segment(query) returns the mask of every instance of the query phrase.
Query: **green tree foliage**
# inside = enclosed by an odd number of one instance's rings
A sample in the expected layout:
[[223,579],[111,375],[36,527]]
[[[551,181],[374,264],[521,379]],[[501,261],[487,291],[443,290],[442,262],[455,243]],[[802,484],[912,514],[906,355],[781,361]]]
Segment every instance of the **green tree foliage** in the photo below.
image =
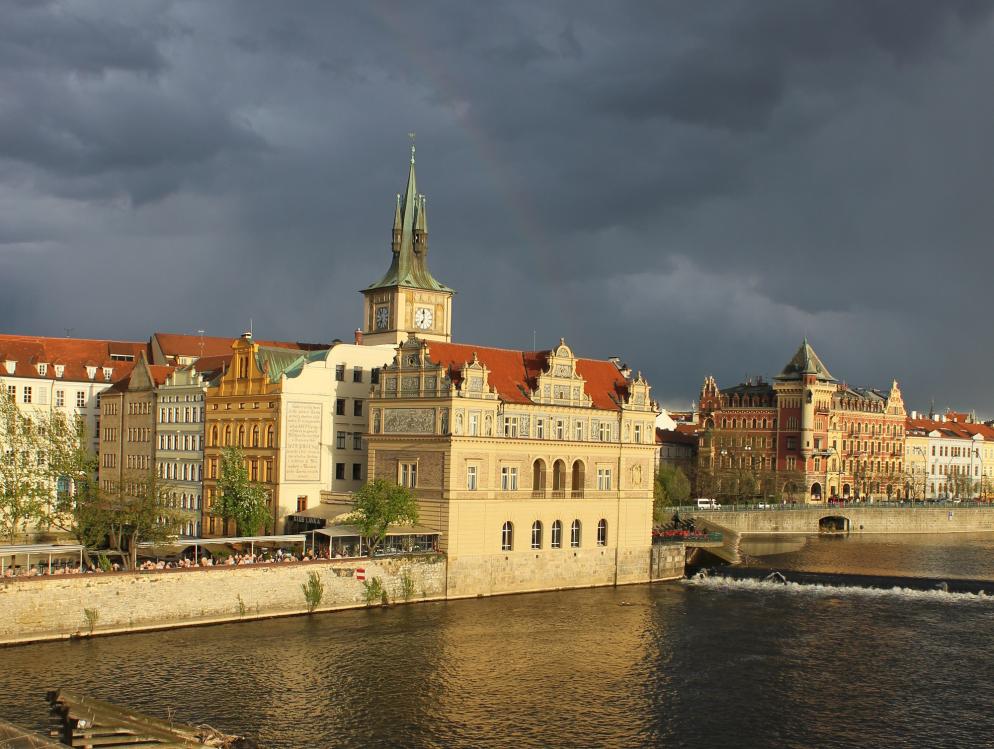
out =
[[690,496],[691,490],[690,482],[681,468],[663,465],[656,477],[654,485],[654,508],[658,516],[662,508],[682,505],[686,503]]
[[235,520],[237,536],[254,535],[271,525],[271,517],[266,491],[258,484],[250,482],[242,451],[237,447],[227,447],[222,450],[220,469],[220,475],[217,486],[218,496],[213,505],[213,514],[226,522]]
[[95,529],[90,515],[97,497],[97,486],[94,479],[97,469],[97,458],[85,447],[88,443],[84,420],[80,416],[68,417],[60,412],[54,412],[48,420],[47,436],[50,474],[57,488],[61,482],[66,489],[57,491],[45,519],[46,524],[67,533],[78,542],[87,546],[96,545],[101,539],[97,537],[100,529]]
[[370,557],[378,549],[385,539],[388,528],[391,524],[416,524],[418,520],[418,505],[412,492],[407,488],[382,479],[376,479],[355,492],[353,496],[353,512],[349,518],[360,530]]
[[109,548],[122,554],[126,564],[131,569],[137,568],[137,546],[143,542],[162,542],[175,537],[179,530],[180,514],[169,505],[168,492],[154,472],[130,475],[126,481],[107,492],[88,492],[77,497],[77,512],[88,539],[102,543],[105,539]]
[[2,393],[0,397],[0,535],[12,543],[17,534],[24,533],[32,524],[44,525],[51,511],[55,496],[55,481],[59,467],[55,453],[63,434],[57,431],[66,418],[59,413],[55,417],[42,413],[30,415],[19,409],[12,396]]
[[321,602],[323,597],[324,587],[319,575],[316,571],[309,572],[307,582],[301,585],[302,591],[304,595],[308,611],[308,613],[312,613]]

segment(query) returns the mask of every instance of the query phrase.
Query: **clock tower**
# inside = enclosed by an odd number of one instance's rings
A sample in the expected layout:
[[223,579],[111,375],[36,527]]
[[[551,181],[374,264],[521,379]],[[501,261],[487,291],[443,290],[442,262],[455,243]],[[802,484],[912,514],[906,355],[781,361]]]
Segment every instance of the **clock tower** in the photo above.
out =
[[428,238],[425,196],[417,192],[415,169],[415,150],[412,144],[409,175],[405,194],[397,196],[392,235],[392,262],[384,277],[360,292],[364,297],[363,344],[400,344],[412,333],[421,339],[447,342],[451,340],[451,315],[453,290],[437,281],[427,268]]

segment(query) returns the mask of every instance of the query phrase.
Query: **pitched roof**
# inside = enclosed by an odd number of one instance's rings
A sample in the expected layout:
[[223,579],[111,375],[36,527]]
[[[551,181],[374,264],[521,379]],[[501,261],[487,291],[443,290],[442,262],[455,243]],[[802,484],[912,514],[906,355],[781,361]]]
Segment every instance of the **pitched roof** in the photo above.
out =
[[[193,357],[197,358],[232,357],[232,344],[237,337],[202,336],[190,334],[155,332],[152,337],[153,350],[157,346],[169,363],[176,363],[176,357]],[[327,348],[324,344],[297,342],[269,341],[255,341],[260,345],[276,348],[287,348],[301,350],[311,350]]]
[[679,424],[676,430],[666,430],[659,428],[655,428],[656,444],[677,444],[691,446],[697,446],[698,440],[696,430],[693,432],[689,432],[679,429]]
[[[140,342],[117,341],[94,339],[39,337],[0,334],[0,377],[11,376],[51,380],[88,382],[104,380],[102,368],[112,369],[112,379],[118,379],[132,370],[141,353],[146,352],[147,344]],[[42,363],[49,365],[45,374],[40,374],[36,366]],[[16,365],[12,373],[3,365],[8,361],[15,361]],[[55,364],[64,367],[61,378],[56,375]],[[98,370],[92,379],[87,371],[88,366]],[[132,357],[123,361],[121,357]]]
[[799,380],[804,375],[815,375],[819,380],[833,382],[837,381],[830,374],[806,339],[806,337],[792,358],[776,378],[778,380]]
[[[428,343],[428,355],[430,360],[443,366],[454,383],[458,383],[461,378],[460,371],[463,365],[473,360],[474,354],[489,369],[489,384],[505,402],[527,404],[532,403],[529,393],[537,387],[538,376],[544,372],[550,351],[523,351],[433,341]],[[586,392],[592,399],[593,407],[604,410],[618,410],[628,394],[628,383],[613,362],[587,359],[577,359],[577,373],[586,380]]]
[[907,417],[906,422],[906,431],[921,434],[926,434],[933,431],[938,431],[942,437],[960,439],[972,439],[974,435],[981,435],[985,441],[994,441],[994,428],[982,423],[965,423],[953,421],[944,421],[933,419]]

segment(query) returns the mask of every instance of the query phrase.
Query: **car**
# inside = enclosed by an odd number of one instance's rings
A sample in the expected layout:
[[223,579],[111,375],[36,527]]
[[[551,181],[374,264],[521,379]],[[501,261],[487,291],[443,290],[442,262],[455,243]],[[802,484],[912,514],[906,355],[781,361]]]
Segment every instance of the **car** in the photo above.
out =
[[703,498],[699,498],[695,500],[696,509],[720,509],[721,505],[715,499]]
[[772,505],[768,503],[762,502],[756,505],[757,510],[758,509],[772,509]]

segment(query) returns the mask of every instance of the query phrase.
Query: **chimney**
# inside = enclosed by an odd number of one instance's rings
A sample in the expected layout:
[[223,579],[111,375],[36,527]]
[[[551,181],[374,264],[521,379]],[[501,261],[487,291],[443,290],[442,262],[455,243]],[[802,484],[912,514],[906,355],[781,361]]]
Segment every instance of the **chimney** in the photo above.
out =
[[354,333],[355,345],[363,345],[363,333],[361,329],[357,328]]
[[918,411],[912,410],[911,414],[911,418],[913,419],[917,419],[918,418],[917,413],[917,412]]

